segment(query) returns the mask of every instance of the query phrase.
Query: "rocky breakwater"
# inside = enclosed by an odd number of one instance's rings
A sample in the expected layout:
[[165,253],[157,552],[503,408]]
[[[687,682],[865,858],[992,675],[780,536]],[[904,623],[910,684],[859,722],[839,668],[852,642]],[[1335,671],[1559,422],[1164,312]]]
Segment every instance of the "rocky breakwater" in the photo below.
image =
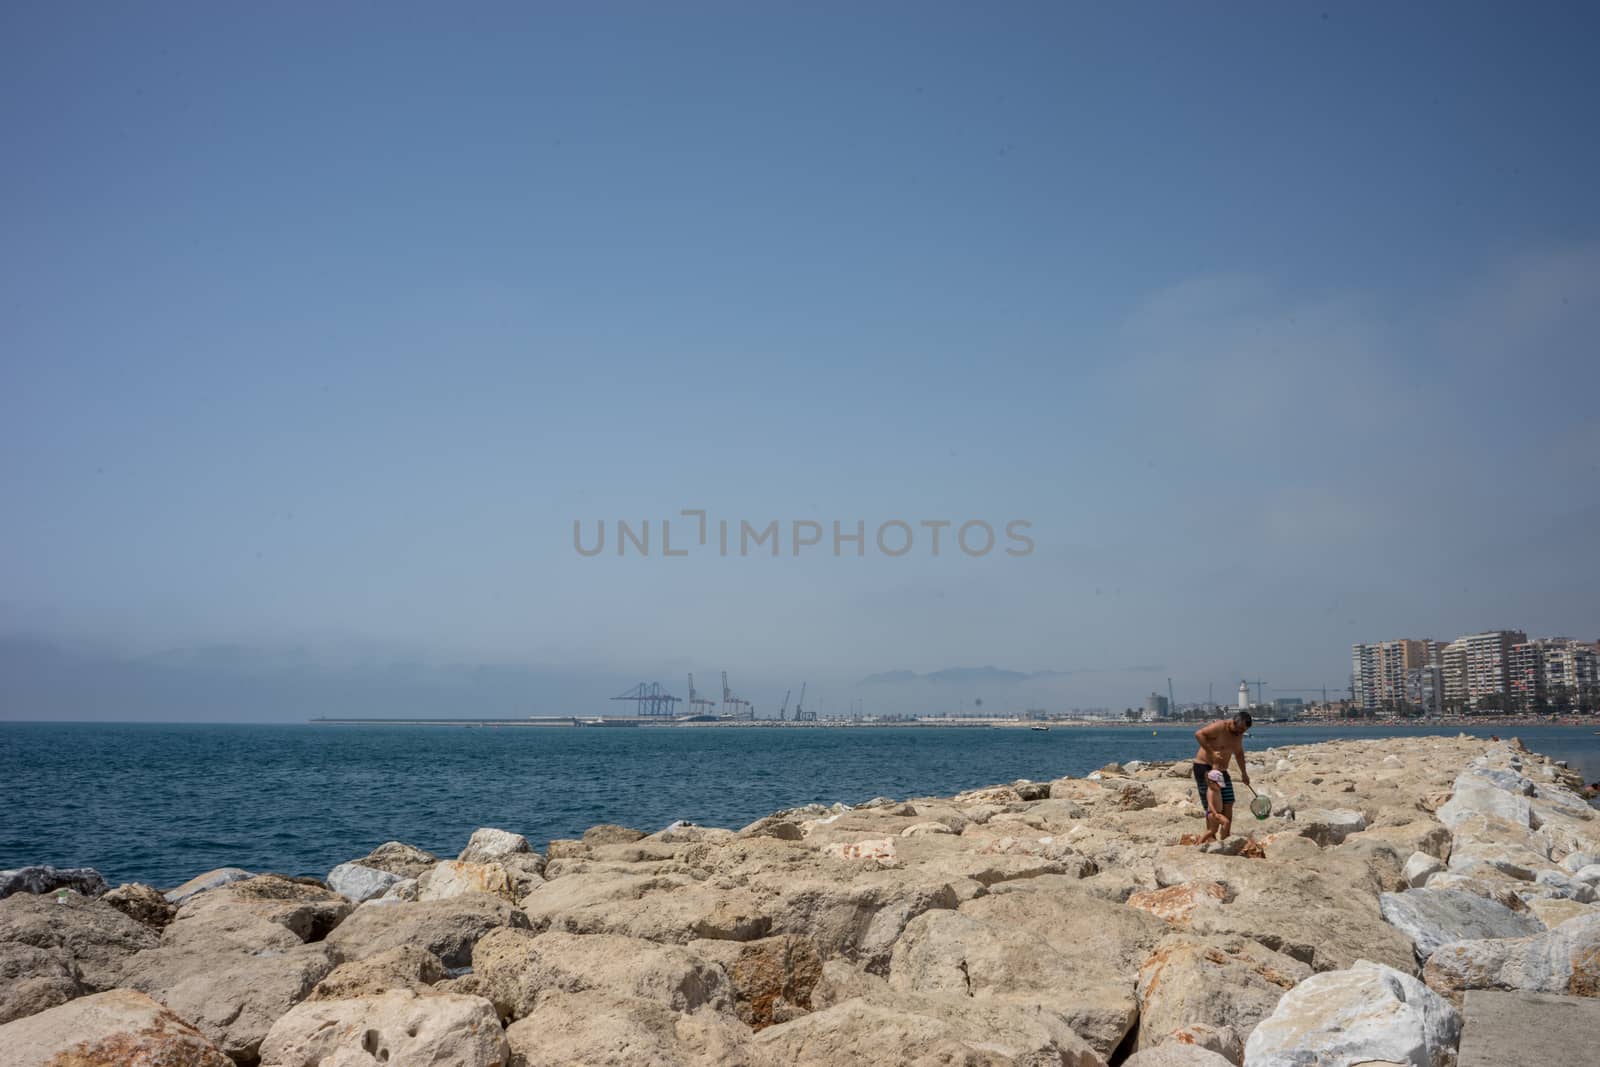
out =
[[1336,742],[1252,754],[1253,778],[1274,795],[1273,816],[1259,823],[1240,807],[1237,836],[1220,846],[1186,845],[1203,829],[1188,764],[1109,766],[1085,778],[1013,783],[956,795],[785,810],[737,830],[678,823],[652,833],[611,825],[536,850],[514,831],[480,829],[454,859],[391,841],[312,880],[223,868],[167,892],[132,884],[107,891],[91,870],[0,872],[15,891],[0,902],[0,1067],[157,1063],[283,1067],[809,1064],[1103,1065],[1449,1063],[1462,1032],[1461,997],[1467,989],[1525,989],[1595,996],[1600,944],[1600,821],[1562,768],[1513,744],[1427,738]]

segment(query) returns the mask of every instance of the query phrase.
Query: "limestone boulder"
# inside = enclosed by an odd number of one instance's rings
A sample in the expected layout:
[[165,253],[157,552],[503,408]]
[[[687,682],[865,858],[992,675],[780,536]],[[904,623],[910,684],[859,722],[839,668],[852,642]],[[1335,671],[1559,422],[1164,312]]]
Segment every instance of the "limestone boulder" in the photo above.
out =
[[221,934],[213,941],[193,936],[180,946],[165,946],[138,953],[125,963],[120,985],[149,995],[198,1028],[229,1057],[244,1063],[252,1062],[268,1029],[332,971],[336,959],[324,944],[295,944],[291,947],[252,951]]
[[1176,1043],[1170,1043],[1138,1052],[1123,1062],[1123,1067],[1233,1067],[1233,1062],[1213,1051],[1193,1045]]
[[1533,782],[1515,771],[1476,767],[1462,772],[1454,781],[1451,799],[1437,809],[1436,814],[1440,821],[1452,829],[1471,816],[1487,814],[1526,827],[1531,825]]
[[363,865],[357,861],[340,864],[329,871],[326,881],[330,888],[355,904],[381,896],[402,879],[398,874]]
[[1478,876],[1470,876],[1451,872],[1438,873],[1430,876],[1424,888],[1444,890],[1460,890],[1495,902],[1513,911],[1527,911],[1527,904],[1519,894],[1518,889],[1524,884],[1511,879],[1494,871],[1486,869]]
[[747,942],[700,940],[689,943],[691,950],[720,966],[728,979],[734,1000],[734,1011],[739,1019],[754,1030],[796,1018],[812,1010],[812,995],[821,977],[823,962],[814,940],[798,935],[778,935]]
[[0,1023],[32,1015],[66,1002],[87,992],[79,978],[70,956],[31,945],[13,941],[0,943]]
[[158,931],[164,928],[172,919],[178,910],[176,906],[167,901],[161,891],[150,885],[138,883],[124,883],[106,893],[99,899],[143,925]]
[[1313,973],[1309,966],[1243,937],[1201,937],[1181,932],[1164,941],[1139,969],[1136,990],[1139,1010],[1136,1049],[1153,1049],[1172,1039],[1174,1034],[1201,1026],[1247,1038],[1259,1022],[1271,1014],[1282,995]]
[[660,1003],[607,990],[594,989],[575,993],[553,991],[541,997],[531,1013],[503,1031],[516,1067],[684,1067],[761,1067],[776,1061],[751,1056],[749,1031],[737,1022],[707,1009],[692,1013],[675,1012]]
[[1461,1017],[1449,1002],[1404,972],[1361,960],[1351,969],[1319,973],[1305,980],[1281,998],[1271,1015],[1256,1026],[1245,1044],[1246,1067],[1306,1067],[1317,1064],[1389,1063],[1425,1067],[1446,1067],[1453,1062],[1461,1031]]
[[500,897],[514,904],[518,897],[512,874],[499,862],[478,863],[456,860],[440,862],[420,875],[417,882],[417,901],[440,901],[471,894],[488,894]]
[[1406,863],[1402,873],[1407,887],[1422,888],[1431,876],[1441,872],[1445,869],[1437,858],[1426,853],[1418,851],[1411,854]]
[[1200,908],[1216,906],[1227,902],[1232,894],[1222,883],[1209,881],[1194,881],[1157,889],[1132,892],[1126,899],[1127,905],[1150,913],[1174,926],[1189,926],[1195,911]]
[[238,881],[254,877],[251,872],[235,867],[224,867],[205,872],[166,892],[165,896],[168,902],[180,906],[196,895]]
[[438,958],[430,952],[412,945],[403,945],[361,960],[338,964],[312,991],[307,1000],[338,1000],[379,994],[396,989],[407,989],[417,992],[423,992],[449,977],[449,972]]
[[1423,972],[1425,981],[1433,989],[1455,999],[1470,989],[1508,990],[1600,997],[1600,912],[1571,919],[1552,929],[1519,939],[1465,940],[1443,945],[1434,952]]
[[474,863],[491,863],[513,854],[527,854],[533,851],[531,845],[523,835],[497,828],[481,828],[474,831],[467,845],[457,857],[460,861]]
[[[30,983],[32,1003],[39,1004],[46,988],[65,993],[70,987],[92,992],[106,990],[116,985],[125,959],[161,943],[159,934],[99,899],[88,899],[69,891],[58,895],[39,896],[29,893],[15,894],[0,901],[0,946],[7,946],[6,964],[0,971],[0,993],[8,994],[11,983]],[[6,1002],[6,996],[0,996],[0,1006]]]
[[394,990],[373,996],[303,1003],[277,1020],[261,1045],[261,1067],[377,1067],[382,1064],[464,1067],[508,1067],[512,1053],[490,1003],[480,997],[445,994],[421,996],[410,990]]
[[396,841],[391,841],[380,845],[367,855],[354,861],[362,866],[392,873],[404,879],[418,878],[422,873],[435,865],[439,858],[424,850]]
[[87,897],[95,897],[107,891],[107,883],[97,870],[85,867],[59,868],[47,865],[35,865],[0,871],[0,899],[19,893],[44,894],[61,889],[67,889]]
[[7,1067],[233,1067],[233,1062],[200,1031],[151,998],[137,992],[117,989],[91,995],[0,1026],[0,1061]]
[[751,888],[762,896],[761,912],[769,918],[769,926],[756,936],[787,934],[810,938],[823,958],[840,957],[859,962],[878,973],[886,972],[891,951],[909,921],[930,910],[955,908],[961,899],[948,879],[905,872],[866,870],[840,880],[811,869],[803,875],[764,875],[751,880]]
[[354,904],[319,883],[269,874],[236,880],[187,898],[163,934],[163,944],[173,946],[226,934],[248,949],[283,943],[272,931],[261,932],[267,924],[287,930],[297,942],[319,941],[352,911]]
[[1363,812],[1346,809],[1315,809],[1296,812],[1295,826],[1299,833],[1323,847],[1338,845],[1351,835],[1366,829],[1367,821]]
[[1568,920],[1596,913],[1598,909],[1594,906],[1563,899],[1535,899],[1527,902],[1527,911],[1538,919],[1546,929],[1552,929]]
[[584,832],[582,839],[585,844],[591,847],[613,844],[630,844],[641,840],[647,836],[644,831],[613,824],[600,824],[591,827]]
[[596,871],[568,875],[544,883],[522,900],[521,906],[536,930],[554,929],[577,934],[605,933],[678,944],[701,938],[748,940],[767,935],[771,922],[760,900],[746,888],[706,885],[687,875]]
[[1380,898],[1380,909],[1385,920],[1412,939],[1418,961],[1425,962],[1442,944],[1466,939],[1520,937],[1537,933],[1542,926],[1533,916],[1513,911],[1491,900],[1457,889],[1420,888],[1398,893],[1385,893]]
[[528,929],[529,917],[501,898],[485,894],[469,894],[441,901],[380,903],[371,901],[359,907],[327,937],[327,943],[345,960],[361,960],[404,945],[412,945],[436,955],[448,967],[470,966],[473,947],[488,931],[505,927]]
[[591,990],[605,990],[662,1004],[673,1011],[690,1012],[705,1006],[718,1011],[732,1011],[733,993],[723,969],[683,947],[608,934],[576,935],[553,930],[537,935],[525,930],[501,929],[487,934],[473,949],[473,974],[503,1020],[511,1021],[531,1015],[539,998],[553,991],[575,993]]

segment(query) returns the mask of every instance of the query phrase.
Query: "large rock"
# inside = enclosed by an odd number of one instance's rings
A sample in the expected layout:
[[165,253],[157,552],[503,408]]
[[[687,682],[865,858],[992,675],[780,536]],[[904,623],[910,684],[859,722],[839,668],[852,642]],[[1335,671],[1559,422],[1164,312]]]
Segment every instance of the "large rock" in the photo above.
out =
[[[978,1067],[1103,1067],[1105,1061],[1055,1014],[1018,1005],[956,995],[877,994],[850,998],[825,1009],[764,1030],[753,1038],[754,1064],[803,1064],[809,1067],[878,1067],[886,1062],[909,1065],[972,1065]],[[886,1061],[884,1051],[894,1049],[894,1060]]]
[[1533,916],[1513,911],[1491,900],[1457,889],[1422,888],[1380,895],[1380,909],[1385,919],[1413,940],[1418,962],[1425,962],[1443,943],[1467,939],[1518,937],[1537,933],[1542,926]]
[[522,900],[522,908],[536,929],[552,929],[581,934],[606,933],[678,944],[701,938],[751,940],[769,934],[772,921],[755,895],[746,889],[708,886],[685,874],[643,874],[598,871],[572,874],[544,883]]
[[107,885],[100,873],[92,868],[58,868],[46,865],[36,865],[0,871],[0,899],[16,893],[44,894],[60,889],[69,889],[84,896],[96,896],[106,891]]
[[468,894],[492,894],[515,904],[518,895],[510,872],[500,863],[474,863],[459,861],[441,861],[418,877],[418,901],[446,900]]
[[1519,939],[1465,940],[1443,945],[1432,954],[1423,973],[1429,987],[1456,999],[1467,989],[1507,990],[1595,997],[1600,995],[1600,912],[1566,921],[1555,928]]
[[264,928],[268,924],[284,928],[299,942],[321,940],[351,912],[353,905],[341,895],[317,883],[269,874],[237,880],[192,896],[181,907],[163,935],[163,945],[175,946],[216,934],[226,934],[246,948],[254,949],[284,942]]
[[1425,852],[1418,851],[1412,853],[1408,859],[1402,873],[1407,886],[1413,888],[1421,888],[1428,882],[1429,878],[1445,869],[1437,858]]
[[[19,893],[0,901],[0,945],[9,946],[9,963],[0,973],[0,993],[7,993],[6,984],[42,979],[47,986],[64,991],[63,974],[84,991],[100,991],[116,986],[124,961],[137,952],[159,945],[159,935],[102,901],[85,898],[69,891],[58,897]],[[0,1007],[7,998],[0,995]]]
[[748,942],[701,940],[689,943],[690,950],[720,965],[732,986],[735,1012],[741,1021],[758,1031],[770,1025],[799,1017],[812,1009],[812,994],[821,976],[823,961],[813,940],[800,935],[779,935]]
[[1127,905],[1150,913],[1173,925],[1188,926],[1196,909],[1226,903],[1230,896],[1227,887],[1218,882],[1196,881],[1167,887],[1162,889],[1137,891],[1130,894],[1126,901]]
[[416,878],[438,862],[438,857],[424,850],[396,841],[390,841],[379,846],[367,855],[354,861],[363,866],[393,873],[403,878]]
[[420,996],[409,990],[395,990],[381,994],[344,1000],[304,1002],[277,1021],[261,1045],[261,1067],[342,1067],[432,1065],[455,1067],[507,1067],[511,1052],[490,1003],[480,997],[443,994]]
[[762,909],[770,918],[770,927],[756,935],[787,934],[810,937],[823,958],[841,957],[858,961],[879,974],[887,970],[891,951],[909,921],[927,911],[954,908],[960,900],[949,880],[923,873],[865,870],[845,880],[834,880],[819,872],[807,876],[765,877],[752,883],[776,897]]
[[1270,1015],[1282,995],[1313,973],[1308,965],[1273,951],[1249,939],[1237,937],[1218,938],[1179,934],[1163,942],[1139,970],[1137,988],[1139,1011],[1136,1049],[1151,1049],[1167,1041],[1179,1032],[1201,1025],[1247,1037],[1261,1020]]
[[336,1000],[375,995],[397,989],[406,989],[421,993],[449,977],[449,972],[440,960],[430,952],[412,945],[405,945],[388,950],[362,960],[342,963],[318,983],[307,1000]]
[[484,894],[470,894],[442,901],[381,903],[372,901],[362,905],[329,934],[326,942],[346,960],[362,959],[408,944],[433,952],[448,968],[470,966],[473,946],[489,931],[504,927],[529,928],[528,917],[501,898]]
[[136,921],[155,930],[164,929],[176,914],[178,908],[166,900],[161,891],[150,885],[139,883],[124,883],[104,894],[100,899]]
[[196,876],[165,894],[167,901],[180,906],[196,895],[234,882],[254,877],[251,872],[235,867],[227,867],[212,870]]
[[1367,821],[1362,812],[1345,809],[1299,811],[1296,815],[1295,826],[1301,835],[1312,840],[1320,846],[1327,847],[1339,844],[1351,835],[1366,829]]
[[1472,767],[1455,778],[1452,798],[1435,812],[1441,822],[1453,829],[1460,823],[1473,816],[1487,814],[1525,827],[1530,825],[1532,808],[1530,798],[1534,789],[1532,781],[1515,772]]
[[1217,1053],[1195,1045],[1171,1043],[1138,1052],[1124,1061],[1122,1067],[1233,1067],[1233,1062]]
[[1314,974],[1281,998],[1272,1014],[1255,1028],[1245,1044],[1245,1067],[1314,1067],[1325,1064],[1351,1065],[1371,1062],[1410,1065],[1414,1067],[1446,1067],[1453,1060],[1461,1029],[1461,1018],[1450,1003],[1415,979],[1392,968],[1360,960],[1352,969]]
[[489,932],[473,949],[473,972],[485,996],[490,997],[501,1017],[508,1021],[531,1015],[539,998],[554,990],[572,993],[598,989],[656,1002],[674,1011],[687,1012],[706,1006],[724,1012],[733,1009],[732,991],[722,969],[681,947],[614,935],[576,935],[555,931],[535,935],[528,931],[505,929]]
[[114,990],[83,997],[20,1020],[0,1025],[0,1062],[7,1067],[233,1067],[233,1063],[198,1030],[146,995],[128,990]]
[[592,847],[609,844],[629,844],[640,840],[647,836],[643,831],[612,824],[598,824],[585,831],[582,838],[584,844]]
[[253,1062],[262,1039],[274,1022],[305,998],[334,967],[334,957],[323,944],[302,944],[253,952],[222,934],[213,939],[191,938],[180,946],[164,946],[139,953],[127,961],[120,985],[146,993],[195,1025],[227,1055],[243,1063]]
[[381,896],[402,879],[400,875],[354,862],[347,862],[335,867],[327,874],[326,881],[331,889],[355,903],[359,903]]
[[14,941],[0,942],[0,1024],[32,1015],[68,1001],[87,992],[69,955]]
[[690,1014],[672,1011],[659,1002],[597,989],[574,993],[552,991],[541,997],[531,1014],[507,1027],[505,1035],[516,1067],[721,1067],[756,1067],[777,1061],[751,1057],[748,1051],[749,1035],[742,1026],[707,1009]]

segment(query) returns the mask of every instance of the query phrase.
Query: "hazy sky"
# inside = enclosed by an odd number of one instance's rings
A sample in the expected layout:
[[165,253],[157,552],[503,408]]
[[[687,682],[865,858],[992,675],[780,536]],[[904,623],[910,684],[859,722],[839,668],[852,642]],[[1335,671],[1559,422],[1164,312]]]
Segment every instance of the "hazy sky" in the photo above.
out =
[[[1067,673],[1027,699],[1127,706],[1172,675],[1181,701],[1244,675],[1284,687],[1344,684],[1351,641],[1505,628],[1600,638],[1600,199],[1593,5],[1181,4],[77,5],[9,3],[0,16],[0,635],[117,661],[226,644],[236,657],[338,663],[348,672],[495,663],[517,677],[507,708],[588,700],[623,678],[712,684],[720,668],[766,707],[804,678],[847,702],[846,684],[873,672],[981,665]],[[83,712],[20,654],[3,659],[6,718]],[[652,520],[651,556],[578,555],[572,525]],[[931,554],[922,520],[989,521],[1002,539],[989,555]],[[781,556],[716,554],[715,520],[782,523]],[[686,544],[697,507],[713,520],[709,546],[663,559],[659,522]],[[867,525],[866,558],[832,555],[832,521]],[[912,552],[883,556],[872,532],[891,519],[913,528]],[[792,556],[794,520],[822,522],[823,545]],[[1008,557],[1001,526],[1027,520],[1033,553]],[[225,682],[209,702],[231,714]]]

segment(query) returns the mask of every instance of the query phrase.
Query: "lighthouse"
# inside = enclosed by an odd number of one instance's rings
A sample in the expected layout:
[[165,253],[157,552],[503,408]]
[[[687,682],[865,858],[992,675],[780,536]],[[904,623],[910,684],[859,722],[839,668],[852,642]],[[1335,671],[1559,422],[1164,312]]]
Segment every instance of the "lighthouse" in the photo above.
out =
[[1251,705],[1249,687],[1246,681],[1241,680],[1238,691],[1238,710],[1248,710]]

